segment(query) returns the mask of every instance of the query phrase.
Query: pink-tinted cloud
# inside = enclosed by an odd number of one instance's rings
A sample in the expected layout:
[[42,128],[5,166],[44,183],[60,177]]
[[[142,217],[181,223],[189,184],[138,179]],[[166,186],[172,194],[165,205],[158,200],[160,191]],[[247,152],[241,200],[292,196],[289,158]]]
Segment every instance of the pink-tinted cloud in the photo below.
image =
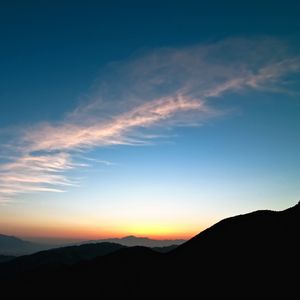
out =
[[[63,192],[62,186],[72,186],[77,183],[69,180],[62,172],[77,167],[83,167],[87,165],[73,162],[69,151],[80,150],[93,147],[111,145],[129,143],[126,135],[134,129],[141,127],[149,127],[162,121],[171,118],[177,113],[192,110],[207,113],[208,111],[203,101],[195,100],[179,95],[178,96],[159,99],[146,103],[113,118],[107,121],[103,121],[87,126],[77,124],[63,123],[58,126],[49,125],[41,125],[26,132],[22,142],[24,146],[23,151],[23,155],[12,160],[13,161],[0,166],[0,194],[5,200],[9,196],[16,195],[22,193],[47,191],[45,192]],[[38,155],[37,151],[48,154]]]
[[55,154],[35,156],[31,155],[26,155],[16,158],[11,162],[0,165],[0,200],[7,202],[10,197],[23,193],[42,192],[62,192],[63,190],[57,186],[70,186],[76,184],[65,177],[62,172],[75,167],[77,165],[72,163],[70,155],[66,153],[59,153]]
[[154,138],[157,134],[145,134],[145,130],[157,129],[166,125],[170,127],[185,124],[198,124],[209,118],[216,117],[220,113],[213,104],[226,94],[249,89],[266,90],[274,90],[274,86],[280,86],[281,80],[291,73],[300,72],[300,59],[288,52],[285,44],[278,40],[266,39],[231,39],[215,43],[177,49],[168,48],[156,50],[126,62],[114,63],[105,69],[99,79],[89,101],[82,103],[58,123],[33,124],[30,128],[22,129],[17,143],[12,146],[16,155],[0,166],[0,201],[6,202],[17,194],[46,191],[59,192],[64,191],[64,187],[78,184],[70,179],[65,172],[71,169],[88,166],[77,162],[73,153],[106,146],[126,144],[131,145],[144,143],[149,137]]
[[208,114],[209,110],[206,106],[204,101],[192,99],[182,95],[177,95],[174,97],[167,97],[151,101],[138,106],[129,111],[105,120],[101,120],[97,122],[88,125],[72,123],[63,123],[57,126],[47,125],[38,126],[36,129],[25,132],[24,139],[24,143],[27,147],[29,151],[40,151],[67,150],[82,149],[98,146],[102,146],[127,143],[127,133],[134,129],[150,127],[170,118],[181,112],[196,111],[200,113]]

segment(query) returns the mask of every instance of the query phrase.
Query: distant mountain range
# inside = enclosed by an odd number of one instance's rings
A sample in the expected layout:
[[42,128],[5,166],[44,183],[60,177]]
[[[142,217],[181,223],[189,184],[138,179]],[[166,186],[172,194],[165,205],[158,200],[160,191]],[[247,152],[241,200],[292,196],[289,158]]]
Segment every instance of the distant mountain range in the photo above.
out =
[[[240,299],[249,298],[259,299],[264,298],[268,299],[273,298],[291,299],[298,294],[298,283],[300,239],[300,203],[283,211],[272,211],[266,210],[258,211],[225,219],[202,232],[190,240],[167,253],[158,252],[146,247],[129,247],[112,244],[116,251],[112,251],[99,255],[91,250],[85,251],[90,247],[100,247],[101,243],[78,246],[77,250],[64,248],[63,259],[70,257],[71,264],[65,262],[51,261],[46,265],[37,264],[38,260],[37,254],[31,256],[30,268],[24,268],[24,256],[0,265],[0,287],[2,292],[9,292],[11,296],[16,292],[21,291],[23,296],[38,294],[38,288],[47,291],[47,296],[59,296],[74,297],[82,294],[85,298],[97,295],[102,299],[167,299],[236,298]],[[82,260],[83,253],[88,256]]]
[[[0,255],[17,256],[33,254],[34,253],[45,250],[70,246],[69,244],[55,245],[50,245],[28,241],[23,240],[17,237],[0,234]],[[118,244],[129,247],[136,246],[142,246],[154,248],[158,248],[157,251],[167,251],[167,249],[174,248],[174,245],[179,245],[185,242],[185,240],[178,239],[172,240],[157,240],[144,237],[126,236],[128,237],[118,238],[103,239],[97,240],[85,241],[73,244],[71,246],[78,245],[90,244],[99,243],[113,243]]]
[[152,239],[145,237],[138,237],[134,236],[130,235],[132,236],[128,236],[121,238],[114,238],[97,240],[93,240],[85,242],[83,243],[98,243],[103,242],[116,243],[129,247],[138,246],[151,247],[149,248],[158,247],[167,247],[173,245],[178,245],[182,244],[187,241],[182,239],[168,240],[162,240]]
[[29,254],[39,251],[40,251],[52,248],[53,246],[25,241],[17,237],[0,234],[0,255],[8,255],[17,256]]

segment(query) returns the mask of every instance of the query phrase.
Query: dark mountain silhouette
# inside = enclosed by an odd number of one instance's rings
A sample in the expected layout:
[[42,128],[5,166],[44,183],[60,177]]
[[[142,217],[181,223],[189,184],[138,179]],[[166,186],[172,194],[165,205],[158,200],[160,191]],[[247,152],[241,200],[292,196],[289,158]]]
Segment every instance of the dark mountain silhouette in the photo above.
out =
[[[32,270],[39,269],[42,267],[48,266],[57,267],[63,265],[70,265],[87,260],[89,260],[118,251],[119,250],[128,247],[114,243],[103,242],[101,243],[96,243],[72,246],[63,247],[42,251],[29,255],[16,257],[10,256],[0,256],[0,262],[8,262],[5,264],[0,265],[0,277],[4,275],[5,277],[14,276]],[[173,245],[165,247],[157,247],[151,248],[153,251],[161,253],[166,253],[175,249],[178,245]]]
[[174,250],[179,246],[177,245],[169,245],[171,246],[159,247],[152,247],[151,249],[154,251],[161,253],[166,253],[170,252]]
[[[166,252],[172,249],[175,245],[179,245],[185,242],[185,240],[175,239],[177,240],[158,240],[152,239],[145,237],[141,237],[129,236],[121,238],[114,238],[95,240],[80,242],[79,243],[54,245],[49,244],[37,243],[29,241],[26,241],[17,237],[0,234],[0,255],[16,256],[29,255],[40,251],[71,246],[86,244],[97,243],[113,243],[118,244],[129,247],[136,246],[142,246],[154,248],[159,248],[156,250]],[[172,246],[171,248],[167,248],[163,249],[164,247],[168,247]]]
[[138,237],[131,235],[132,236],[128,236],[121,238],[113,238],[97,240],[93,240],[85,242],[86,243],[93,243],[106,242],[117,243],[126,246],[130,247],[135,246],[140,246],[153,248],[154,247],[166,247],[174,245],[178,245],[182,244],[187,241],[186,240],[180,239],[171,240],[171,239],[166,240],[162,240],[152,239],[145,237]]
[[[207,287],[211,287],[211,292],[217,291],[214,287],[216,282],[223,292],[231,295],[238,294],[239,288],[247,292],[248,296],[269,295],[284,293],[285,297],[298,285],[295,274],[299,271],[299,263],[300,211],[300,202],[295,206],[282,211],[262,210],[225,219],[210,227],[179,247],[171,253],[172,260],[179,262],[181,273],[195,272],[199,275],[190,277],[189,284],[196,285],[200,279]],[[172,278],[172,283],[181,283],[177,278]]]
[[169,253],[160,253],[144,247],[132,247],[124,248],[112,253],[89,260],[70,265],[62,265],[54,267],[49,266],[22,273],[10,279],[3,277],[1,289],[10,291],[21,290],[23,296],[29,293],[33,297],[37,286],[53,296],[58,295],[75,296],[82,295],[86,297],[96,295],[103,299],[202,299],[219,297],[226,298],[265,298],[269,299],[273,297],[289,299],[298,293],[299,252],[300,204],[283,211],[258,211],[225,219],[207,229]]
[[231,251],[249,250],[249,246],[255,252],[262,254],[262,250],[273,246],[277,248],[281,246],[293,248],[298,243],[297,235],[299,228],[300,221],[299,217],[300,211],[300,205],[299,202],[296,206],[282,211],[263,210],[236,216],[225,219],[205,230],[184,244],[180,246],[176,249],[177,254],[190,255],[193,253],[205,252],[207,248],[210,252],[213,247],[217,251],[221,248],[223,253]]
[[3,255],[8,255],[17,256],[29,254],[39,251],[49,249],[53,247],[53,246],[46,245],[22,240],[22,239],[12,236],[11,236],[0,234],[0,254]]
[[80,262],[91,259],[114,252],[121,249],[125,247],[125,246],[113,243],[96,243],[94,244],[89,244],[77,246],[72,246],[53,249],[39,252],[29,255],[18,257],[4,264],[0,265],[0,277],[1,279],[1,274],[5,274],[5,277],[10,276],[14,276],[24,272],[39,269],[42,267],[49,266],[71,265]]

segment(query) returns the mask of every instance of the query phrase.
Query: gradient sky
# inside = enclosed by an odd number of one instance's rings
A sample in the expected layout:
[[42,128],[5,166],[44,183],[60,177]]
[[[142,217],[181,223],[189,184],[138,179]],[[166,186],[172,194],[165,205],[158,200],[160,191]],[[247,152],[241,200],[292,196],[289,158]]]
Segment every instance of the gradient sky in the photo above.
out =
[[300,5],[294,1],[278,3],[253,1],[239,4],[234,1],[158,1],[41,1],[1,1],[0,8],[0,228],[0,233],[28,237],[86,239],[106,237],[118,237],[130,234],[160,238],[185,238],[190,237],[225,217],[260,209],[280,210],[296,204],[300,196],[300,38]]

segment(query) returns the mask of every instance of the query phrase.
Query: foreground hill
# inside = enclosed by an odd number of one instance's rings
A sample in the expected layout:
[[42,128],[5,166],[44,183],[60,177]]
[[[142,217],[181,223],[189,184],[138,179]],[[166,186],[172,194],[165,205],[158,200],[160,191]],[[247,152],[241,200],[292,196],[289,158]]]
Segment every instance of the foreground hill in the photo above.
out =
[[198,254],[200,250],[203,254],[207,250],[211,251],[213,249],[217,252],[222,249],[221,253],[230,252],[244,251],[251,252],[251,257],[255,254],[264,255],[262,254],[271,255],[273,254],[262,252],[272,247],[272,252],[280,247],[283,250],[289,248],[292,250],[298,245],[299,238],[300,212],[300,205],[299,202],[296,206],[282,211],[263,210],[254,212],[225,219],[205,230],[184,244],[178,247],[176,251],[177,254],[186,255]]
[[144,247],[136,247],[124,248],[104,256],[100,256],[88,261],[82,261],[76,264],[51,267],[37,269],[33,272],[26,272],[10,279],[2,280],[3,288],[10,291],[21,290],[23,295],[28,293],[32,296],[37,291],[36,287],[41,288],[54,296],[58,293],[75,296],[82,294],[86,297],[96,295],[103,299],[196,299],[216,297],[233,297],[242,299],[246,297],[266,298],[275,297],[289,298],[292,294],[297,292],[299,265],[300,204],[283,211],[258,211],[225,219],[209,228],[169,253],[159,253]]
[[[59,269],[62,266],[71,265],[89,260],[112,253],[128,247],[114,243],[103,242],[101,243],[95,243],[72,246],[62,247],[38,252],[33,254],[16,257],[10,256],[0,256],[0,279],[5,278],[19,276],[28,272],[43,268]],[[160,247],[155,247],[151,248],[153,251],[161,253],[166,253],[176,249],[177,245],[170,245],[172,246]]]
[[93,244],[90,244],[57,248],[49,250],[39,252],[29,255],[21,256],[7,261],[6,263],[0,264],[0,279],[4,277],[6,278],[14,276],[18,276],[27,272],[32,271],[43,268],[58,268],[61,266],[66,265],[64,266],[70,265],[88,260],[94,259],[94,258],[112,253],[125,247],[125,246],[113,243],[97,243]]
[[299,271],[300,235],[300,202],[295,206],[282,211],[262,210],[225,219],[202,232],[172,252],[172,261],[180,262],[180,273],[189,274],[196,272],[199,276],[189,276],[188,281],[176,276],[172,278],[172,283],[183,284],[187,286],[198,285],[201,280],[204,286],[211,288],[211,293],[218,292],[221,287],[223,292],[231,295],[240,293],[241,290],[249,296],[259,297],[263,294],[268,296],[281,294],[286,298],[298,286],[298,279],[296,275]]

